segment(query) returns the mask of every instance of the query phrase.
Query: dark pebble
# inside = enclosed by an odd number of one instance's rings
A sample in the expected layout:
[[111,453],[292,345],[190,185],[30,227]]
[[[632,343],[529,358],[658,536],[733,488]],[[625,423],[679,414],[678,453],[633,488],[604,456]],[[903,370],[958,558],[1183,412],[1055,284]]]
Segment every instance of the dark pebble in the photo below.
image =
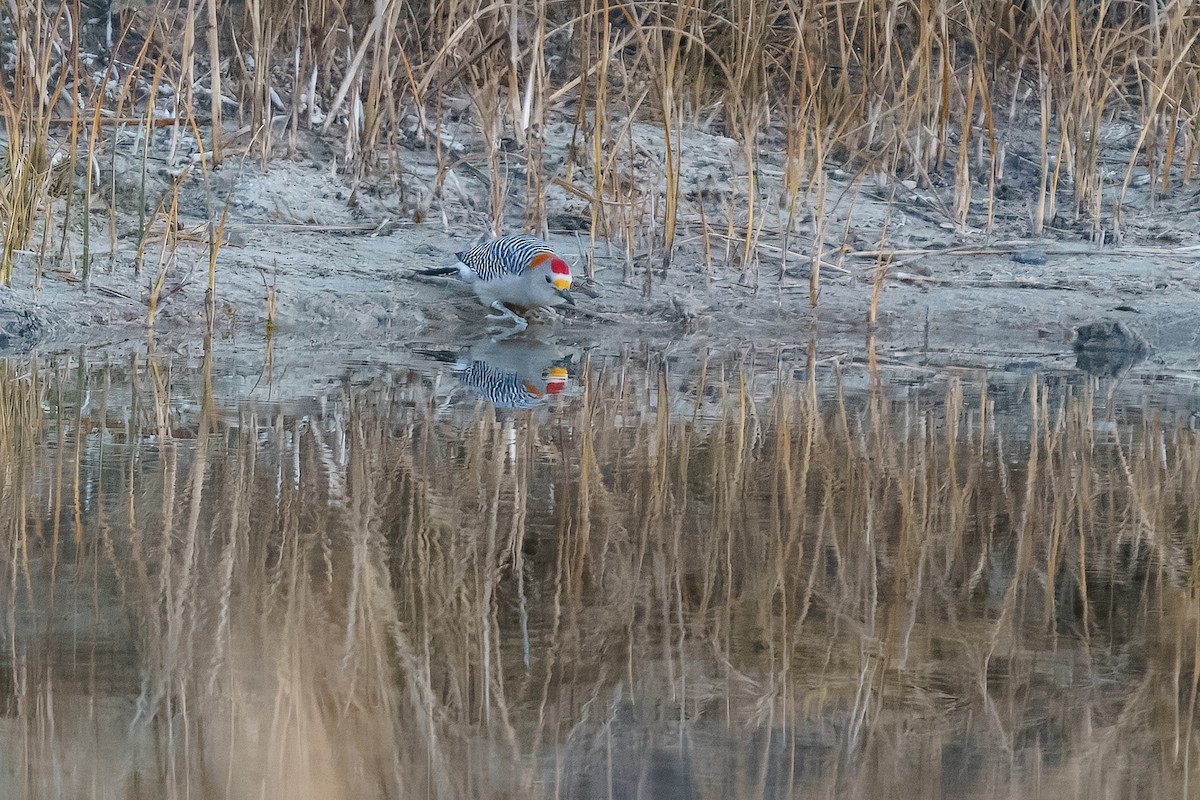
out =
[[1141,354],[1148,353],[1151,349],[1147,341],[1138,333],[1123,322],[1117,321],[1100,321],[1077,326],[1074,350],[1106,350],[1123,351]]
[[46,328],[46,321],[38,314],[30,310],[0,309],[0,355],[7,356],[25,353],[37,346],[43,335]]
[[1034,248],[1017,251],[1012,255],[1012,260],[1018,263],[1032,265],[1043,265],[1047,263],[1047,257],[1044,251]]

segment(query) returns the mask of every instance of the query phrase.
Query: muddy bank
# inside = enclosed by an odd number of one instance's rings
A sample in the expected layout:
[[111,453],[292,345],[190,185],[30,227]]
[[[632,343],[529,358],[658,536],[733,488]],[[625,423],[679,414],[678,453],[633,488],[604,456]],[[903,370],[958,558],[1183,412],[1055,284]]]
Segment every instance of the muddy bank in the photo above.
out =
[[[823,218],[803,203],[794,235],[784,236],[789,211],[781,198],[780,159],[764,147],[759,173],[759,231],[747,263],[741,245],[692,212],[682,217],[674,257],[665,274],[649,249],[632,253],[599,235],[593,250],[581,199],[548,182],[546,232],[578,274],[579,306],[537,326],[532,334],[610,353],[635,344],[685,360],[718,353],[805,351],[813,339],[820,359],[866,360],[871,343],[879,364],[1032,370],[1075,369],[1072,341],[1077,326],[1098,321],[1122,322],[1150,345],[1129,371],[1194,381],[1198,332],[1193,319],[1200,296],[1200,193],[1186,186],[1165,199],[1133,186],[1124,212],[1128,225],[1119,244],[1094,245],[1080,229],[1055,228],[1055,238],[1028,239],[1028,204],[1019,198],[1036,176],[1016,163],[992,229],[948,224],[928,210],[943,190],[876,185],[833,171]],[[83,351],[94,357],[118,357],[133,350],[199,351],[204,347],[208,249],[202,229],[213,208],[228,209],[225,236],[217,258],[215,347],[261,351],[267,344],[267,316],[273,313],[272,358],[320,373],[352,363],[417,364],[416,349],[469,344],[484,335],[484,310],[461,282],[415,276],[414,269],[451,263],[454,252],[488,234],[487,177],[467,159],[439,182],[434,153],[418,146],[406,152],[401,182],[352,182],[315,136],[304,154],[268,164],[227,162],[206,181],[189,179],[181,193],[180,224],[200,232],[181,239],[166,271],[152,333],[147,326],[148,299],[157,268],[157,245],[150,244],[141,276],[135,274],[136,226],[117,230],[115,257],[96,256],[86,292],[78,268],[79,243],[73,242],[74,269],[47,266],[39,281],[32,254],[21,263],[4,295],[0,343],[7,355]],[[681,195],[708,220],[742,212],[746,174],[733,141],[694,130],[686,144]],[[867,324],[881,238],[890,255],[874,330]],[[825,237],[818,306],[810,305],[811,255],[820,218]],[[91,219],[93,244],[110,240],[102,213]],[[171,175],[165,155],[151,176],[160,192]],[[520,229],[522,204],[514,191],[509,230]],[[653,186],[663,176],[650,164],[639,178]],[[638,127],[653,151],[653,129]]]

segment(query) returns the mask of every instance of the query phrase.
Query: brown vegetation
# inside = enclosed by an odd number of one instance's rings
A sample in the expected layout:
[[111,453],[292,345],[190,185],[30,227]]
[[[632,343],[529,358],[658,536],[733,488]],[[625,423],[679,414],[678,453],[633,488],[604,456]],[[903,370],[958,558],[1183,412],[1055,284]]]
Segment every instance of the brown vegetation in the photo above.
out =
[[[678,234],[685,231],[742,270],[754,260],[757,239],[780,214],[785,262],[793,235],[812,239],[812,302],[816,302],[826,232],[830,169],[841,169],[855,187],[881,176],[890,198],[910,185],[933,189],[935,215],[950,224],[990,229],[1010,171],[1036,167],[1038,178],[1026,231],[1037,234],[1060,213],[1083,220],[1097,242],[1121,234],[1123,201],[1132,181],[1146,179],[1162,193],[1194,179],[1200,158],[1200,12],[1193,3],[1146,4],[1129,0],[1027,0],[1023,2],[874,2],[707,0],[626,3],[604,0],[469,3],[458,0],[354,2],[342,0],[191,0],[157,4],[16,0],[0,9],[0,57],[5,60],[0,98],[7,136],[0,200],[4,219],[0,281],[9,279],[15,254],[32,247],[39,267],[54,246],[71,271],[77,267],[65,230],[107,207],[110,252],[133,204],[139,243],[156,231],[163,241],[146,250],[158,273],[173,255],[178,209],[172,189],[146,184],[145,159],[158,126],[170,129],[168,168],[182,181],[189,169],[199,180],[228,159],[295,153],[305,131],[325,133],[340,164],[353,176],[392,175],[403,189],[406,148],[432,148],[440,165],[431,196],[411,204],[413,219],[427,218],[449,171],[465,162],[464,144],[445,136],[446,120],[470,114],[480,131],[472,166],[490,186],[490,225],[545,230],[550,189],[586,202],[591,238],[620,243],[628,253],[656,253],[649,263],[667,270]],[[744,179],[735,195],[715,203],[680,189],[687,131],[700,126],[737,141]],[[140,198],[118,198],[115,150],[131,138],[143,155]],[[211,196],[202,236],[216,253],[222,200]],[[781,176],[762,185],[760,156],[765,150],[784,153]],[[548,163],[546,136],[569,138],[563,163]],[[629,177],[649,158],[663,180],[650,186]],[[85,278],[95,247],[83,225],[82,270]],[[648,144],[637,121],[657,126],[659,135]]]
[[1200,634],[1194,551],[1200,516],[1200,443],[1189,424],[1155,414],[1112,417],[1089,384],[949,381],[903,399],[878,388],[847,395],[828,368],[810,364],[807,380],[735,369],[669,376],[662,364],[616,360],[579,369],[580,395],[553,408],[496,415],[490,407],[445,406],[444,388],[416,375],[330,397],[324,411],[216,404],[208,370],[171,372],[157,361],[82,369],[65,362],[0,380],[0,528],[10,659],[2,675],[7,749],[29,797],[47,794],[177,797],[464,797],[607,796],[606,786],[695,785],[702,796],[1183,797],[1200,749],[1195,730]]

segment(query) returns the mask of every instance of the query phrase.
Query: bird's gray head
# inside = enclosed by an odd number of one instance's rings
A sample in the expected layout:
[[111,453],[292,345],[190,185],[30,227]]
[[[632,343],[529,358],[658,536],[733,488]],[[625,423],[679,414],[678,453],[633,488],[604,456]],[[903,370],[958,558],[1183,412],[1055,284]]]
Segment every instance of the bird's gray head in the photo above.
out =
[[[564,260],[552,253],[541,253],[534,258],[531,264],[531,271],[542,276],[555,304],[561,300],[573,306],[575,302],[569,291],[572,283],[572,278],[569,267]],[[536,268],[548,264],[549,270],[544,272]]]

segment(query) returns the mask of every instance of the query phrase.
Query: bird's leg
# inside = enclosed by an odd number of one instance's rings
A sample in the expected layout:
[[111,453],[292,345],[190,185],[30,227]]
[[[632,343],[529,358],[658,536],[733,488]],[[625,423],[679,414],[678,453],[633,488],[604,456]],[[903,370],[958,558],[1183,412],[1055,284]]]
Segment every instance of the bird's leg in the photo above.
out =
[[503,320],[507,319],[512,321],[516,324],[518,329],[523,329],[528,326],[528,322],[499,301],[496,301],[491,304],[491,308],[497,310],[500,314],[491,314],[487,315],[487,319]]
[[536,315],[536,321],[541,322],[548,321],[560,321],[564,319],[564,315],[552,306],[544,306],[536,309],[532,312]]
[[524,330],[522,328],[512,327],[501,328],[500,326],[493,326],[488,329],[493,334],[490,338],[491,342],[496,343],[502,342]]

